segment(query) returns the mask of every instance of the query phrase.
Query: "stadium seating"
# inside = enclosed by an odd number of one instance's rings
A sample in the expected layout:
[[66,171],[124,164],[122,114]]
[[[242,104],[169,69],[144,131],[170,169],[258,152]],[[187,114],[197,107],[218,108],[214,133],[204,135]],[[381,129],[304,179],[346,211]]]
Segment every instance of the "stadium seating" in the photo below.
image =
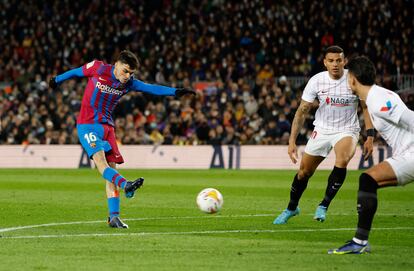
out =
[[[376,63],[379,76],[378,82],[391,89],[409,88],[404,96],[410,108],[414,107],[414,97],[409,90],[414,85],[414,52],[411,46],[414,39],[413,2],[386,0],[377,5],[368,5],[369,1],[350,0],[346,2],[303,1],[299,4],[288,1],[107,1],[101,5],[99,1],[84,2],[72,1],[36,1],[30,6],[15,0],[0,2],[0,84],[1,144],[78,144],[75,125],[85,80],[76,80],[63,84],[58,92],[51,92],[46,83],[50,76],[81,65],[93,59],[99,59],[111,62],[121,49],[128,49],[138,54],[143,62],[137,77],[145,81],[176,86],[191,86],[199,92],[195,99],[158,98],[136,93],[123,98],[115,113],[118,137],[122,144],[151,144],[155,142],[167,144],[286,144],[290,126],[307,78],[323,69],[321,49],[334,43],[343,47],[348,56],[355,54],[366,54]],[[311,115],[297,141],[304,144],[312,128]],[[401,85],[402,79],[410,85]]]

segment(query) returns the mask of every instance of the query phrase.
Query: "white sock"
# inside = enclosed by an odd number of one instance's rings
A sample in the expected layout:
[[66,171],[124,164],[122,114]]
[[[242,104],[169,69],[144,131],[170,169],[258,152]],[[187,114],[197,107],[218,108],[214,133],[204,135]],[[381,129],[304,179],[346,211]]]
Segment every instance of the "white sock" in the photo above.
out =
[[369,240],[361,240],[357,238],[356,239],[355,237],[351,240],[360,245],[365,245],[363,246],[367,245],[368,241]]

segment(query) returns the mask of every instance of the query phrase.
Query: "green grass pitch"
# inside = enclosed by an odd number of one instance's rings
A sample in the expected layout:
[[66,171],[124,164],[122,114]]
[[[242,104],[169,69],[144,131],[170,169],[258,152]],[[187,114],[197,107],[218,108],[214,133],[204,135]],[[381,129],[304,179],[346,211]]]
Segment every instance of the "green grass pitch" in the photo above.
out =
[[[341,245],[353,236],[357,220],[356,209],[356,197],[359,171],[348,172],[346,182],[331,205],[326,221],[322,223],[313,220],[312,216],[324,193],[329,171],[318,171],[311,180],[301,200],[301,214],[291,219],[287,225],[272,225],[273,218],[287,206],[290,186],[294,171],[174,170],[120,170],[124,176],[131,179],[141,176],[146,178],[145,185],[133,199],[127,199],[121,194],[121,215],[130,226],[129,230],[111,229],[106,225],[107,207],[104,189],[105,183],[96,170],[21,170],[1,169],[0,177],[0,270],[256,270],[414,270],[414,211],[413,198],[414,186],[383,189],[379,191],[379,205],[370,239],[373,253],[366,255],[328,255],[326,250]],[[219,189],[224,197],[224,206],[220,213],[213,215],[202,214],[196,207],[195,200],[197,193],[208,186]]]

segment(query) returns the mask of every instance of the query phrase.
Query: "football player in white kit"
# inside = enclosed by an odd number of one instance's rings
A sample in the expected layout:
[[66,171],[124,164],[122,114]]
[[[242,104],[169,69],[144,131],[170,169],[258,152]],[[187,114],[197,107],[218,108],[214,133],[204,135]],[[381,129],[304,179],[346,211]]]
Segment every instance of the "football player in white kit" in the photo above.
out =
[[[289,204],[285,210],[274,220],[272,224],[285,224],[292,217],[299,214],[299,201],[307,185],[308,181],[319,165],[328,155],[333,148],[335,153],[335,165],[329,177],[324,197],[316,209],[314,219],[321,222],[325,221],[328,207],[345,180],[347,165],[354,155],[359,136],[360,126],[357,113],[359,98],[353,94],[347,83],[347,75],[348,71],[344,69],[346,62],[343,50],[340,46],[332,46],[325,49],[324,64],[327,70],[314,75],[307,84],[303,92],[302,100],[293,120],[289,142],[288,153],[293,163],[297,163],[298,157],[296,139],[315,100],[318,99],[319,105],[315,115],[314,130],[307,144],[301,161],[299,170],[295,176],[291,187]],[[373,133],[372,124],[364,103],[361,103],[366,127],[370,133],[364,145],[365,160],[372,153],[373,145]]]
[[410,110],[396,93],[381,87],[374,84],[376,76],[375,68],[372,62],[366,57],[357,57],[350,60],[348,64],[349,71],[348,76],[349,85],[355,94],[359,96],[361,100],[365,101],[374,126],[382,137],[392,149],[392,156],[380,163],[370,168],[360,175],[359,180],[359,186],[357,203],[358,215],[358,224],[354,238],[341,247],[329,250],[328,254],[360,254],[370,252],[370,248],[368,242],[368,238],[373,220],[377,207],[377,189],[388,186],[404,185],[414,181],[414,111]]

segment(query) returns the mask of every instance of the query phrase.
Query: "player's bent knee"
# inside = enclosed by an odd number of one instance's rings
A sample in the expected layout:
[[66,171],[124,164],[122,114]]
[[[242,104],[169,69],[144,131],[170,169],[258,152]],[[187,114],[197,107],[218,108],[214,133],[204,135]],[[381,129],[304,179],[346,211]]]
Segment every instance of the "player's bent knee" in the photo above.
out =
[[359,178],[359,190],[362,191],[374,193],[377,191],[378,187],[378,185],[375,179],[373,178],[368,174],[364,172],[364,173],[361,174]]
[[335,163],[335,166],[338,167],[342,168],[346,168],[349,162],[352,158],[354,156],[345,156],[347,157],[342,157],[338,158],[337,156]]
[[308,179],[312,176],[314,172],[313,171],[305,170],[299,170],[298,174],[298,178],[299,180]]
[[337,161],[335,162],[335,166],[339,168],[346,168],[348,164],[349,160],[339,160],[341,161]]

